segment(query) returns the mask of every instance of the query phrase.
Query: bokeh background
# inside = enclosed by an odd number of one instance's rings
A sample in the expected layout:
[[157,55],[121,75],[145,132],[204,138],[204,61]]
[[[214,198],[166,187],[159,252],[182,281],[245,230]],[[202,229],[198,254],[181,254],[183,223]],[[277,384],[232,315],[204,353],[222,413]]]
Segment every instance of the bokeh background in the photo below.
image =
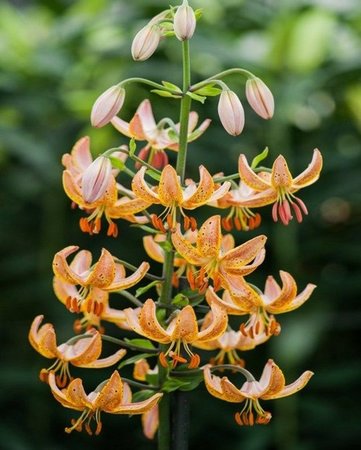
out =
[[[289,158],[291,170],[296,175],[308,165],[315,146],[322,150],[326,162],[319,183],[301,192],[310,212],[301,226],[292,223],[287,227],[269,222],[270,208],[265,209],[261,231],[269,235],[267,259],[257,276],[261,286],[268,274],[277,275],[279,268],[291,272],[299,282],[300,290],[310,281],[318,285],[310,301],[294,313],[281,317],[282,331],[280,336],[245,356],[248,368],[258,375],[268,357],[275,358],[290,382],[306,369],[313,369],[315,375],[305,390],[297,396],[269,403],[274,416],[269,426],[242,430],[233,422],[234,406],[209,397],[202,389],[191,394],[191,448],[266,450],[333,450],[357,448],[361,439],[360,390],[361,363],[358,339],[361,326],[360,290],[361,159],[360,131],[361,127],[361,7],[358,0],[194,0],[191,5],[205,9],[191,44],[193,79],[200,80],[228,67],[244,66],[262,77],[273,90],[276,100],[276,114],[272,121],[264,122],[246,105],[246,125],[244,133],[238,138],[229,137],[220,126],[216,113],[217,99],[209,99],[204,106],[194,105],[202,118],[213,118],[212,126],[204,136],[191,146],[188,173],[195,174],[200,163],[206,164],[211,170],[234,173],[239,153],[246,152],[252,157],[269,145],[270,161],[281,152]],[[124,259],[139,263],[144,257],[141,250],[141,231],[135,230],[128,236],[127,225],[122,223],[118,241],[102,236],[83,236],[78,227],[79,212],[72,210],[62,190],[60,157],[83,135],[90,135],[94,154],[127,141],[110,127],[94,131],[89,124],[89,112],[95,98],[108,87],[127,77],[140,76],[175,82],[180,81],[180,48],[175,40],[164,41],[155,55],[145,63],[134,63],[130,57],[131,39],[149,18],[168,6],[167,0],[2,0],[0,7],[0,198],[1,299],[0,448],[5,450],[116,449],[154,449],[155,445],[142,437],[139,418],[103,415],[104,429],[100,437],[92,438],[84,434],[65,435],[63,429],[74,415],[54,401],[47,386],[38,381],[38,371],[49,364],[28,345],[27,332],[34,316],[41,313],[56,326],[61,341],[71,336],[73,318],[56,299],[52,291],[51,261],[55,252],[71,243],[96,251],[105,246]],[[178,106],[175,101],[160,98],[138,86],[129,90],[122,116],[129,120],[142,98],[151,98],[157,119],[168,116],[176,120]],[[89,389],[110,374],[106,370],[102,373],[76,372],[86,376]],[[244,100],[244,80],[234,76],[227,81]],[[236,241],[241,242],[253,235],[239,234]]]

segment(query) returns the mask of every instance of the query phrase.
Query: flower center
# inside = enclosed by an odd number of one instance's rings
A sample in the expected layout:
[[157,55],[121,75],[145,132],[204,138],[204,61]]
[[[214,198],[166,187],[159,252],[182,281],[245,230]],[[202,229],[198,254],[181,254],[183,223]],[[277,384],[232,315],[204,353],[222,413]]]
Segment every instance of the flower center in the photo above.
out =
[[[246,399],[245,405],[241,411],[235,414],[235,420],[239,426],[252,426],[256,423],[257,424],[268,424],[272,417],[271,413],[263,409],[259,403],[258,399]],[[254,411],[256,415],[255,418]]]

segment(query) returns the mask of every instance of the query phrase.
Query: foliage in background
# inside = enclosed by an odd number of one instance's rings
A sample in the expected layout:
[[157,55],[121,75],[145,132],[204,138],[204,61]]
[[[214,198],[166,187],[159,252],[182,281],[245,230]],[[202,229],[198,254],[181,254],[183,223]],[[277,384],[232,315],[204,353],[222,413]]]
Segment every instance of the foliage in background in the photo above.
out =
[[[246,111],[247,128],[239,138],[231,139],[218,125],[192,145],[194,172],[203,161],[211,171],[222,157],[225,171],[236,164],[238,156],[244,149],[256,156],[266,141],[270,149],[270,161],[281,152],[292,161],[291,169],[296,175],[308,163],[313,146],[317,146],[323,151],[325,166],[320,181],[303,195],[311,211],[301,228],[293,225],[272,227],[270,239],[275,252],[267,256],[267,272],[277,276],[275,268],[291,271],[302,287],[309,281],[319,285],[311,301],[301,310],[283,320],[282,339],[275,338],[266,349],[253,352],[252,367],[261,371],[265,351],[277,361],[290,379],[308,367],[317,373],[302,396],[276,402],[277,412],[270,426],[249,430],[239,429],[225,412],[227,405],[205,395],[192,402],[192,443],[213,448],[221,444],[223,449],[271,449],[304,450],[353,448],[361,437],[356,395],[361,364],[355,336],[361,325],[361,311],[359,306],[360,278],[361,154],[360,142],[361,120],[360,46],[361,10],[358,0],[223,0],[193,0],[194,8],[207,5],[207,13],[198,24],[198,37],[191,43],[198,56],[192,71],[201,78],[227,67],[245,65],[263,78],[272,89],[277,100],[275,118],[254,132],[258,119],[251,110]],[[175,79],[181,56],[176,47],[161,47],[152,60],[141,65],[130,62],[129,47],[135,33],[149,17],[168,5],[168,1],[80,0],[7,1],[0,4],[0,218],[2,351],[0,447],[6,450],[50,450],[80,448],[153,448],[137,429],[132,436],[123,432],[130,422],[113,418],[100,438],[64,435],[63,428],[68,413],[51,400],[48,389],[39,383],[35,375],[43,362],[27,344],[26,336],[32,317],[47,310],[47,320],[61,325],[59,332],[65,339],[71,335],[71,325],[61,305],[54,302],[51,284],[51,256],[65,245],[77,243],[88,248],[90,240],[81,237],[68,201],[62,193],[60,156],[69,150],[77,137],[90,134],[95,152],[123,143],[118,133],[107,127],[94,133],[90,127],[89,114],[93,101],[105,88],[131,75],[141,75],[161,82],[167,56],[167,79]],[[129,120],[141,99],[154,96],[138,89],[129,95],[121,112]],[[141,244],[136,232],[115,252],[129,255],[129,260],[139,261],[135,248]],[[157,104],[155,117],[171,116],[177,122],[177,105],[171,101]],[[112,251],[113,240],[103,237],[93,242],[95,252],[104,244]],[[216,104],[211,101],[208,116],[216,120]]]

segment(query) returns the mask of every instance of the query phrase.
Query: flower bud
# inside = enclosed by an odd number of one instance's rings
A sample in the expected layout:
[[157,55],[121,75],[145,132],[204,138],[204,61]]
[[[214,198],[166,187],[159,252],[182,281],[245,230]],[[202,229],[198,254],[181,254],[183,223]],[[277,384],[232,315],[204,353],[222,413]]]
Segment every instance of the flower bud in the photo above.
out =
[[131,48],[131,53],[134,60],[138,61],[142,61],[146,60],[151,57],[157,48],[160,40],[161,35],[161,31],[159,27],[155,25],[149,25],[142,28],[136,35],[133,40]]
[[92,203],[100,199],[104,195],[107,188],[113,176],[112,173],[112,166],[108,157],[100,156],[93,161],[87,168],[83,173],[82,182],[82,192],[84,200],[88,203]]
[[101,94],[97,99],[94,104],[92,108],[91,115],[91,125],[98,128],[102,127],[111,121],[112,118],[119,112],[123,105],[125,97],[125,89],[118,85],[114,85]]
[[244,110],[242,105],[237,95],[233,91],[229,90],[223,90],[220,96],[218,107],[218,111],[219,117],[223,126],[228,133],[234,136],[241,134],[244,126],[245,121],[244,114]]
[[271,119],[274,113],[274,99],[272,94],[270,90],[262,80],[256,77],[247,80],[246,85],[246,96],[248,101],[250,105],[257,114],[261,117],[265,119]]
[[196,24],[196,19],[195,14],[192,8],[188,4],[188,0],[183,0],[183,5],[179,6],[174,16],[174,31],[177,38],[182,41],[190,39],[193,35],[195,30]]

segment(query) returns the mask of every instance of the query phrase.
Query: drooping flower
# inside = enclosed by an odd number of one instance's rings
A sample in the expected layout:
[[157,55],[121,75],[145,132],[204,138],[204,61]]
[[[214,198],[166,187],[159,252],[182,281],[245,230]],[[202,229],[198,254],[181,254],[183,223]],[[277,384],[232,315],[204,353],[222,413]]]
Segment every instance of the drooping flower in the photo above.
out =
[[49,372],[55,373],[60,372],[56,376],[56,381],[59,386],[64,387],[71,378],[69,370],[69,364],[79,367],[86,368],[103,368],[108,367],[118,362],[125,354],[126,350],[122,349],[107,358],[99,359],[102,349],[102,342],[100,333],[94,329],[89,331],[81,337],[72,339],[65,343],[57,346],[56,333],[52,324],[47,323],[40,326],[44,316],[40,315],[34,319],[29,332],[29,341],[33,348],[43,356],[50,359],[56,359],[55,363],[47,369],[42,369],[40,373],[40,377],[42,381],[47,381]]
[[[157,124],[154,117],[151,104],[149,100],[145,98],[138,107],[135,114],[129,123],[118,117],[114,117],[111,122],[114,127],[122,134],[138,141],[147,141],[146,146],[141,149],[139,153],[139,157],[144,160],[148,160],[148,163],[152,165],[156,168],[161,169],[168,164],[168,157],[164,150],[167,149],[177,151],[179,147],[179,136],[180,124],[178,123],[172,126],[169,126],[170,119],[164,118]],[[202,135],[209,125],[211,121],[207,119],[202,122],[198,128],[196,128],[198,120],[198,114],[193,111],[189,114],[188,135],[188,142],[192,142]]]
[[92,436],[91,421],[94,419],[96,423],[95,436],[101,432],[102,425],[101,418],[101,412],[113,414],[125,414],[129,415],[142,414],[152,409],[158,402],[163,394],[158,392],[144,401],[136,402],[132,402],[132,394],[128,384],[122,381],[118,371],[114,371],[110,378],[106,381],[102,383],[92,392],[88,394],[84,391],[82,380],[79,378],[74,379],[66,389],[60,390],[55,381],[55,377],[52,371],[49,375],[49,384],[54,398],[65,407],[82,412],[80,417],[76,420],[72,419],[72,426],[65,428],[65,432],[69,433],[75,430],[81,432],[84,424],[87,433]]
[[[86,211],[90,216],[80,218],[80,227],[82,231],[92,234],[100,233],[101,225],[101,217],[104,215],[109,225],[107,235],[116,237],[118,233],[118,227],[112,220],[121,218],[133,222],[144,223],[149,220],[145,217],[138,217],[133,215],[147,208],[149,204],[139,199],[129,198],[133,194],[129,190],[129,195],[118,198],[118,193],[117,184],[115,178],[117,171],[113,170],[111,174],[107,169],[102,179],[101,186],[95,189],[91,189],[90,185],[96,186],[97,182],[91,167],[93,160],[90,151],[90,141],[88,137],[84,137],[77,141],[70,154],[63,155],[62,162],[65,167],[63,174],[63,186],[66,193],[73,203],[81,209]],[[124,162],[124,154],[120,152],[113,152],[112,157],[117,158]],[[85,185],[82,179],[85,175]],[[87,178],[91,178],[91,184]]]
[[297,285],[294,279],[288,272],[280,271],[280,275],[282,282],[282,287],[278,284],[272,276],[268,276],[265,284],[264,293],[253,286],[248,285],[244,292],[236,291],[230,292],[226,290],[221,299],[211,287],[207,293],[207,298],[211,302],[217,303],[225,308],[228,314],[235,315],[241,315],[250,314],[249,320],[246,323],[241,325],[241,330],[244,335],[252,337],[259,335],[260,331],[265,330],[266,334],[279,334],[280,330],[280,325],[275,319],[273,315],[285,313],[292,311],[298,308],[309,299],[316,285],[309,283],[303,291],[297,295]]
[[[137,197],[145,202],[163,205],[165,208],[163,215],[165,215],[168,225],[172,228],[176,225],[177,207],[185,219],[185,228],[188,228],[192,222],[184,212],[184,210],[193,210],[209,202],[215,201],[225,195],[231,186],[229,182],[222,183],[224,184],[217,188],[212,177],[204,166],[199,167],[200,180],[197,187],[194,181],[189,182],[186,188],[182,187],[178,176],[175,169],[171,165],[167,165],[162,171],[159,184],[156,190],[151,189],[145,180],[145,175],[147,168],[144,166],[137,172],[132,181],[132,190]],[[156,220],[155,223],[163,231],[161,226],[162,220]],[[192,226],[193,231],[196,226]]]
[[261,117],[265,119],[272,119],[274,112],[274,99],[272,93],[265,83],[261,79],[257,77],[253,77],[248,79],[246,83],[246,96],[248,101],[250,105],[257,114]]
[[219,101],[218,106],[218,114],[222,124],[225,130],[231,135],[235,136],[240,135],[244,127],[245,122],[244,111],[242,104],[238,97],[236,93],[228,89],[221,92]]
[[269,359],[264,368],[261,378],[257,382],[250,373],[246,381],[239,389],[226,377],[220,377],[211,374],[211,366],[206,366],[204,372],[205,386],[210,394],[220,399],[228,402],[237,403],[245,402],[243,409],[235,414],[235,420],[240,426],[245,425],[253,426],[255,424],[268,424],[272,417],[270,412],[264,410],[260,404],[259,400],[269,400],[281,398],[294,394],[303,388],[308,382],[314,373],[310,371],[305,371],[296,381],[288,385],[285,385],[285,379],[282,372],[272,359]]
[[113,257],[106,249],[102,249],[101,255],[99,259],[96,263],[92,264],[92,256],[90,252],[86,250],[82,250],[77,253],[69,265],[66,259],[78,250],[78,246],[69,246],[56,253],[53,262],[53,269],[56,280],[54,283],[55,291],[62,301],[67,293],[69,295],[65,301],[67,308],[73,312],[87,311],[88,313],[92,312],[100,316],[107,305],[108,297],[102,293],[114,292],[127,289],[138,283],[145,275],[149,269],[149,264],[144,261],[133,274],[127,277],[123,265],[115,262]]
[[181,353],[183,348],[190,359],[187,367],[194,368],[198,366],[200,361],[199,355],[193,353],[189,347],[194,342],[206,342],[215,339],[226,331],[228,321],[228,317],[223,308],[216,305],[211,305],[212,319],[206,328],[199,332],[197,320],[193,307],[188,305],[178,312],[166,328],[160,323],[156,315],[156,305],[153,300],[148,299],[143,306],[138,314],[133,309],[125,309],[124,311],[127,317],[129,326],[137,333],[150,339],[163,344],[170,344],[166,352],[160,354],[159,358],[162,365],[167,366],[167,357],[172,358],[174,367],[179,362],[186,363],[187,359],[183,357]]
[[222,246],[221,219],[218,214],[207,219],[198,231],[196,246],[194,246],[181,234],[179,225],[172,235],[172,242],[178,253],[190,264],[194,266],[200,266],[200,270],[197,277],[192,277],[193,273],[190,270],[187,275],[191,287],[201,290],[205,290],[208,284],[208,279],[211,278],[216,290],[222,287],[228,290],[232,284],[234,291],[238,288],[241,292],[244,290],[245,282],[243,277],[251,273],[263,262],[265,254],[264,246],[266,241],[266,236],[262,235],[256,237],[235,248],[225,250]]
[[295,178],[292,177],[285,159],[282,155],[279,155],[274,162],[271,173],[262,172],[262,177],[254,171],[249,165],[245,155],[241,154],[239,160],[239,172],[241,180],[256,192],[243,202],[245,206],[258,207],[274,203],[272,210],[272,216],[274,221],[278,221],[278,217],[286,226],[293,217],[292,209],[298,222],[302,221],[302,214],[308,214],[307,208],[302,200],[294,195],[298,190],[314,183],[319,177],[322,167],[322,156],[319,150],[315,148],[312,160],[308,167],[299,175]]

